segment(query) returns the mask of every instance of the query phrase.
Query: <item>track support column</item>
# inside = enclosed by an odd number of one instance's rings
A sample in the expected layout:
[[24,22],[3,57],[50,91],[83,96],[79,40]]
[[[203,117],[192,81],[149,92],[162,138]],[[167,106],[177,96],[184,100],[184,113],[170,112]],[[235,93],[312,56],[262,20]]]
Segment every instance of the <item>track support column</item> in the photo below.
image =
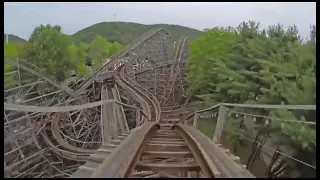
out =
[[198,125],[198,123],[199,113],[195,113],[194,117],[193,126],[193,127],[197,129]]
[[221,105],[220,105],[219,109],[219,113],[216,126],[214,135],[212,141],[216,143],[220,143],[220,139],[222,132],[222,130],[227,120],[227,108],[225,106]]

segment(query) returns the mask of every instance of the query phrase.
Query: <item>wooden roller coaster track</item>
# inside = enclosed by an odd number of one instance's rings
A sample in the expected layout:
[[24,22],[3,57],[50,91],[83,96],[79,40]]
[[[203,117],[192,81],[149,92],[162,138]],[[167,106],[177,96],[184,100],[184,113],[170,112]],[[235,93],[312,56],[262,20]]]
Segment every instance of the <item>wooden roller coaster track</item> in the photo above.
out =
[[[269,107],[264,105],[248,105],[220,104],[213,108],[219,108],[219,114],[214,136],[211,140],[197,129],[199,113],[207,110],[199,111],[199,106],[187,107],[191,96],[185,91],[186,84],[184,80],[186,60],[188,56],[187,38],[183,38],[178,44],[175,52],[171,52],[170,35],[165,29],[152,29],[129,44],[125,50],[111,57],[109,62],[91,76],[83,78],[80,84],[76,84],[72,89],[43,73],[36,67],[20,60],[16,62],[5,60],[8,64],[16,67],[19,77],[22,70],[32,74],[42,81],[46,81],[49,85],[38,87],[32,83],[24,85],[20,82],[18,87],[5,89],[5,97],[20,92],[25,100],[33,89],[38,96],[32,99],[14,103],[8,100],[4,101],[5,121],[5,146],[10,147],[5,150],[5,177],[67,177],[98,178],[126,177],[139,178],[176,178],[180,177],[187,178],[251,178],[255,177],[240,162],[240,158],[235,156],[219,144],[222,129],[226,116],[226,107],[230,106],[264,108]],[[270,108],[295,108],[315,110],[315,106],[301,106],[295,107],[279,105]],[[23,136],[29,140],[11,142],[25,132],[29,134]],[[33,148],[38,149],[35,153],[24,147],[30,148],[30,143]],[[57,93],[40,94],[48,89]],[[54,102],[55,97],[59,102]],[[38,102],[39,98],[44,102]]]

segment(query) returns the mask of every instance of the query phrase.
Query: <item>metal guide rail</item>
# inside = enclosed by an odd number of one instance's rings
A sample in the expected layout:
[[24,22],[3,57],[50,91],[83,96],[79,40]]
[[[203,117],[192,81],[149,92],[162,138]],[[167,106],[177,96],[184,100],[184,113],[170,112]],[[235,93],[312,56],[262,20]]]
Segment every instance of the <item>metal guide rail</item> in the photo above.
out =
[[125,139],[120,144],[91,174],[90,178],[255,178],[239,161],[239,157],[233,155],[226,149],[220,148],[219,145],[215,144],[208,138],[199,131],[193,127],[181,124],[157,124],[154,122],[149,122],[131,132],[131,134]]

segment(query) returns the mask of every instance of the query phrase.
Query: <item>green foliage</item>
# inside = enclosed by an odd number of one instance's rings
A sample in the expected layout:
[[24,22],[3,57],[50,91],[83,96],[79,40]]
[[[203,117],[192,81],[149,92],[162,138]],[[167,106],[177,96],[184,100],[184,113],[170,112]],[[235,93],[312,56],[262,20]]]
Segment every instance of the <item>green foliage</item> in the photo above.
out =
[[[316,157],[316,132],[315,127],[305,124],[306,120],[304,116],[300,116],[300,119],[297,118],[297,114],[287,110],[277,110],[270,112],[269,116],[279,120],[273,120],[265,129],[265,134],[272,138],[273,144],[277,146],[280,151],[288,155],[304,162],[313,166],[316,166],[316,162],[314,157]],[[284,166],[288,168],[287,175],[293,169],[300,173],[295,175],[297,177],[312,177],[315,175],[315,171],[309,167],[294,160],[293,159],[284,157],[285,162]],[[282,119],[286,120],[295,121],[299,121],[302,123],[291,122],[285,121],[281,121]]]
[[[75,72],[80,77],[87,75],[90,73],[89,67],[85,64],[90,60],[96,69],[101,67],[108,57],[115,53],[119,52],[123,47],[117,42],[109,42],[101,36],[96,36],[89,44],[83,43],[79,43],[77,44],[73,42],[71,37],[63,33],[60,26],[55,26],[47,25],[45,26],[41,25],[35,28],[29,40],[23,50],[23,58],[42,69],[46,69],[46,73],[53,76],[60,81],[63,81],[70,77]],[[7,50],[8,56],[16,57],[17,52],[15,52],[15,49],[10,49],[9,44]]]
[[109,43],[109,56],[110,56],[117,53],[121,51],[123,47],[120,43],[116,42],[112,42],[114,43]]
[[[301,38],[295,25],[285,29],[280,25],[271,26],[266,29],[260,30],[259,23],[250,21],[241,23],[237,28],[215,28],[206,30],[202,36],[190,43],[190,56],[188,62],[188,72],[187,79],[191,86],[188,90],[201,98],[207,103],[215,104],[220,102],[239,103],[280,104],[316,104],[316,26],[311,26],[310,37],[305,43]],[[271,137],[275,144],[281,145],[280,150],[290,154],[294,157],[299,157],[310,164],[314,164],[315,159],[309,158],[315,155],[315,129],[299,123],[281,123],[278,121],[273,121],[267,125],[261,125],[261,136]],[[271,111],[270,116],[277,118],[293,120],[306,119],[309,121],[315,121],[315,115],[309,112],[293,112],[285,110]],[[230,142],[234,140],[234,145],[243,141],[238,137],[229,137]],[[302,169],[299,164],[292,163],[290,164],[298,169]],[[235,128],[230,125],[229,130],[235,133]],[[303,151],[304,156],[300,157]]]
[[89,47],[88,56],[92,59],[94,66],[96,69],[102,66],[104,59],[108,57],[109,53],[108,45],[109,45],[106,39],[105,39],[101,36],[96,36],[93,40],[89,45]]
[[[307,122],[306,121],[303,115],[299,121],[302,123],[282,122],[279,120],[277,120],[271,123],[271,125],[270,129],[272,128],[273,129],[271,135],[279,137],[274,139],[274,141],[284,149],[286,150],[290,149],[291,150],[298,151],[302,149],[307,150],[311,152],[316,150],[316,133],[314,129],[312,129],[307,125],[303,122]],[[277,111],[272,111],[270,114],[271,117],[285,119],[293,120],[297,121],[298,120],[295,115],[291,111],[285,110],[275,110]],[[280,135],[279,132],[283,133],[283,136]],[[294,154],[296,153],[292,153],[290,154]]]
[[259,30],[259,24],[251,21],[250,22],[241,24],[235,29],[214,28],[206,30],[203,36],[198,38],[190,44],[190,56],[188,62],[188,72],[187,79],[191,85],[190,90],[194,93],[200,95],[205,95],[216,102],[218,101],[242,103],[248,101],[257,101],[261,103],[273,103],[298,104],[315,103],[315,42],[302,43],[295,26],[289,28],[285,31],[281,25],[271,26],[266,30]]
[[30,62],[41,68],[46,68],[46,72],[50,75],[54,76],[57,79],[61,81],[70,76],[70,70],[74,70],[75,68],[71,61],[68,57],[68,50],[67,52],[68,47],[71,43],[71,39],[66,36],[66,35],[62,33],[61,27],[56,25],[56,26],[47,25],[45,26],[41,25],[35,28],[31,35],[29,40],[25,48],[23,57]]
[[73,43],[67,47],[67,49],[68,57],[71,63],[75,68],[76,73],[81,77],[89,74],[89,69],[85,64],[87,56],[87,53],[88,47],[86,44],[82,43],[78,46]]
[[246,130],[247,130],[243,124],[243,118],[239,124],[239,119],[228,118],[228,122],[226,126],[226,129],[228,129],[227,138],[228,142],[232,144],[234,148],[233,151],[235,154],[237,150],[237,147],[242,146],[247,146],[248,142],[244,135],[242,134],[246,134]]
[[88,56],[94,65],[94,69],[98,69],[102,67],[103,63],[105,63],[107,58],[116,53],[120,51],[122,48],[121,44],[120,44],[116,42],[112,43],[107,41],[106,39],[101,36],[96,36],[89,45],[88,50]]
[[209,138],[212,139],[213,136],[215,131],[216,123],[217,120],[213,118],[205,118],[207,119],[202,119],[199,121],[199,125],[198,129]]
[[[218,76],[219,72],[222,71],[227,70],[225,64],[223,63],[226,59],[225,58],[230,51],[230,45],[237,39],[235,33],[227,31],[221,28],[206,29],[204,35],[198,38],[190,44],[190,56],[187,64],[188,70],[187,80],[192,83],[191,90],[194,92],[207,93],[211,92],[210,88],[212,85],[220,80]],[[208,76],[209,73],[212,76]]]
[[15,45],[16,44],[10,43],[8,44],[4,44],[4,58],[12,60],[16,58],[18,55],[18,51]]
[[[12,75],[5,75],[4,78],[4,84],[6,85],[12,83],[14,80],[14,76]],[[11,72],[13,69],[13,67],[12,66],[8,64],[4,64],[4,74]]]
[[201,35],[203,35],[201,31],[190,28],[177,25],[160,24],[150,25],[145,25],[136,23],[120,22],[101,22],[81,30],[76,33],[72,35],[75,41],[88,43],[92,41],[98,34],[111,42],[118,42],[125,45],[132,41],[147,31],[153,28],[164,28],[169,31],[173,38],[176,42],[181,36],[185,36],[192,40]]
[[[203,34],[203,32],[198,30],[182,26],[177,25],[161,24],[147,25],[135,23],[127,22],[101,22],[85,28],[72,35],[67,35],[75,41],[73,42],[79,43],[81,42],[88,43],[92,42],[96,36],[101,36],[106,39],[110,42],[117,42],[123,45],[127,44],[144,33],[154,28],[164,28],[169,31],[174,41],[178,41],[182,36],[188,37],[191,41]],[[16,42],[21,42],[25,43],[27,41],[15,35],[9,34],[9,43]],[[6,37],[4,33],[4,42],[6,42]]]
[[[4,46],[4,58],[7,60],[14,60],[21,55],[24,46],[25,45],[17,42],[15,43],[5,43]],[[4,77],[4,82],[6,85],[14,82],[14,75],[12,74],[6,74],[14,70],[14,68],[13,66],[8,64],[4,64],[4,72],[6,75]]]

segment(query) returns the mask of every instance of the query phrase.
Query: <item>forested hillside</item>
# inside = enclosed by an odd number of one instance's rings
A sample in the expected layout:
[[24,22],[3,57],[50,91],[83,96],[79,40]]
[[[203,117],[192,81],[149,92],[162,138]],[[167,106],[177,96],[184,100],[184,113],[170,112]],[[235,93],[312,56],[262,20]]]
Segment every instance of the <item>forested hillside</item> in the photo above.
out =
[[[203,32],[198,30],[178,25],[161,24],[147,25],[135,23],[121,22],[101,22],[88,27],[81,30],[72,35],[70,35],[72,40],[77,43],[83,42],[86,43],[90,43],[96,36],[100,36],[104,38],[110,42],[118,42],[125,45],[132,41],[147,31],[153,28],[164,28],[169,31],[174,40],[178,40],[180,37],[185,36],[189,38],[189,40],[193,40],[203,34]],[[9,42],[25,42],[27,41],[15,35],[9,34]],[[6,42],[6,36],[4,33],[4,42]]]
[[192,40],[201,35],[203,32],[198,30],[182,26],[176,25],[161,24],[149,25],[145,25],[136,23],[120,22],[101,22],[81,30],[71,36],[78,42],[84,42],[89,43],[97,34],[105,38],[109,41],[114,42],[114,41],[119,42],[124,45],[128,44],[130,42],[147,31],[153,28],[164,28],[169,31],[174,40],[178,40],[180,37],[185,36]]
[[[8,35],[8,42],[26,42],[26,40],[15,35],[9,34]],[[6,34],[4,34],[4,42],[6,42]]]
[[[236,103],[265,104],[289,104],[293,105],[316,104],[316,26],[312,25],[310,29],[310,36],[307,41],[302,41],[296,26],[292,26],[285,30],[282,25],[275,25],[259,31],[259,23],[251,21],[242,23],[237,27],[222,28],[218,27],[205,30],[204,34],[190,44],[190,54],[187,66],[188,70],[187,79],[191,86],[189,90],[201,98],[209,105],[214,105],[221,102]],[[316,167],[316,131],[314,126],[309,126],[302,123],[279,122],[280,119],[305,122],[306,120],[316,122],[315,111],[296,111],[280,110],[262,111],[257,113],[279,120],[260,124],[260,130],[255,139],[263,138],[271,138],[272,142],[277,146],[277,150],[306,163]],[[285,177],[315,177],[315,170],[303,164],[278,154],[274,156],[268,168],[267,177],[272,178],[277,177],[281,174]],[[229,128],[229,132],[241,132],[245,130],[244,126],[239,125],[239,120],[230,118],[235,125]],[[245,140],[238,135],[231,135],[227,141],[240,145]],[[279,159],[280,163],[276,163]]]

